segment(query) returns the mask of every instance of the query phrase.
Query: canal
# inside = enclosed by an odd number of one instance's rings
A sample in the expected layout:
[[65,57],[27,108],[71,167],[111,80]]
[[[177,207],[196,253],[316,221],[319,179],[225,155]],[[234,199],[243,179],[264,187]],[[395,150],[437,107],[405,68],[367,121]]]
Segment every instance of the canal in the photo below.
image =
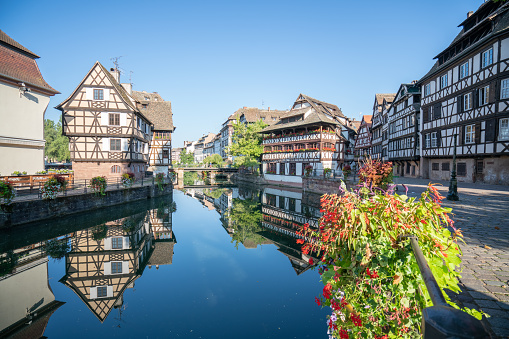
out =
[[221,188],[188,188],[182,191],[175,190],[173,196],[139,202],[0,232],[0,337],[33,338],[45,337],[53,338],[327,338],[326,319],[329,311],[316,305],[314,299],[323,288],[318,275],[295,242],[295,231],[307,222],[314,226],[319,216],[319,207],[305,204],[301,191],[269,187],[240,187]]

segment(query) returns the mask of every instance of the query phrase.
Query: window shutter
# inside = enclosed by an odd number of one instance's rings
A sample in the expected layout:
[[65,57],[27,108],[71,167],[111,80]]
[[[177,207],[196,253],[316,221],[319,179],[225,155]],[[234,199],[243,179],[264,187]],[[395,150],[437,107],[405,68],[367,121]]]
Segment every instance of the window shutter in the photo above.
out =
[[496,119],[491,119],[486,121],[485,136],[485,140],[486,142],[495,141],[496,127]]
[[123,249],[128,249],[130,248],[129,237],[123,237]]
[[128,143],[129,139],[125,138],[122,138],[121,141],[122,151],[128,151]]
[[96,299],[97,297],[97,287],[91,287],[90,290],[90,299]]
[[464,110],[464,97],[465,96],[461,95],[457,97],[457,113],[463,112]]
[[103,91],[103,97],[105,101],[109,101],[110,93],[110,89],[105,88]]
[[104,275],[111,275],[111,262],[104,262]]
[[112,248],[112,243],[111,238],[105,238],[104,243],[104,249],[107,250],[111,250]]
[[475,143],[478,144],[481,142],[481,123],[479,122],[475,124]]
[[492,81],[489,86],[489,103],[493,103],[497,100],[498,92],[497,87],[498,82],[495,80],[496,81]]
[[86,92],[86,99],[89,100],[93,100],[93,88],[85,88]]
[[458,145],[463,145],[464,143],[464,130],[465,126],[459,126],[458,141]]
[[472,92],[473,105],[472,107],[474,108],[478,108],[479,106],[479,91],[477,89]]
[[127,113],[120,113],[120,126],[127,126]]
[[122,273],[124,274],[129,273],[129,261],[123,261],[122,264]]
[[429,113],[429,107],[423,107],[422,111],[423,117],[423,122],[425,123],[429,122],[429,116],[428,111]]
[[440,131],[437,131],[437,147],[440,147],[441,145],[441,134],[442,130],[438,130]]
[[107,297],[113,297],[113,286],[107,286]]
[[441,110],[442,104],[440,103],[438,103],[434,105],[433,114],[433,119],[437,119],[441,118]]
[[108,138],[102,138],[102,151],[110,151],[110,139]]
[[104,126],[108,126],[109,124],[109,113],[105,112],[101,112],[101,125]]

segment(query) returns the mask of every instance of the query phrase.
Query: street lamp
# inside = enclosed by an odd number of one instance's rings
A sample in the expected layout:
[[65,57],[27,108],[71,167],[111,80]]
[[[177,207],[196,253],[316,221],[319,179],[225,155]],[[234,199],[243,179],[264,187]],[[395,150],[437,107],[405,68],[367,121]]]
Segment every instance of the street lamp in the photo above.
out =
[[458,201],[459,197],[457,191],[456,167],[456,158],[457,138],[458,134],[454,134],[454,143],[453,160],[452,169],[449,187],[449,191],[447,195],[447,200]]

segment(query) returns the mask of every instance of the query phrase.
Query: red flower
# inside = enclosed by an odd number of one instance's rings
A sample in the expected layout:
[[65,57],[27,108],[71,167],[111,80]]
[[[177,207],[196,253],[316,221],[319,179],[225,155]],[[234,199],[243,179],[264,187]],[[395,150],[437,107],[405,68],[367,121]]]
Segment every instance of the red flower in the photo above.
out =
[[342,328],[341,328],[340,332],[339,330],[340,339],[349,339],[349,336],[347,331]]
[[362,326],[362,322],[360,318],[360,317],[353,313],[351,315],[351,319],[355,326],[361,327]]
[[313,263],[313,258],[310,258],[309,260],[309,264],[312,265],[313,265],[314,261]]
[[369,268],[367,268],[367,275],[372,279],[378,278],[379,277],[377,273],[377,271],[370,272]]
[[304,240],[303,239],[299,239],[295,242],[297,242],[297,244],[303,244],[304,242]]
[[331,299],[332,293],[332,287],[330,283],[327,283],[323,289],[323,294],[326,299]]
[[319,307],[320,305],[321,307],[321,302],[319,298],[317,297],[315,297],[315,301]]

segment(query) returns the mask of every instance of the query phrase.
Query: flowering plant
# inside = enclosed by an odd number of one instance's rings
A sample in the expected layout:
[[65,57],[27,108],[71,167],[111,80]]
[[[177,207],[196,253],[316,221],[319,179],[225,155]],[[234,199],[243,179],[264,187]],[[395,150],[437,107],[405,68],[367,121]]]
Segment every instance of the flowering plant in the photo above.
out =
[[336,152],[336,149],[332,147],[323,147],[322,150],[325,151]]
[[164,184],[163,186],[164,178],[164,173],[157,173],[155,179],[155,180],[157,184],[159,189],[162,191],[164,190]]
[[[397,337],[410,338],[420,336],[421,310],[432,304],[408,239],[409,234],[416,237],[433,274],[442,290],[448,289],[456,293],[460,291],[457,278],[461,275],[457,269],[461,262],[458,241],[462,236],[461,231],[454,228],[454,223],[448,216],[452,209],[441,207],[442,197],[431,183],[419,199],[373,190],[364,182],[361,188],[355,191],[347,191],[345,184],[341,185],[342,195],[325,195],[321,197],[322,216],[319,221],[319,229],[312,229],[306,224],[299,233],[303,238],[296,241],[302,245],[303,253],[315,252],[321,259],[319,271],[324,287],[322,296],[316,299],[317,304],[331,307],[332,312],[327,322],[330,335],[337,338],[351,338],[358,337],[381,338]],[[464,308],[462,310],[480,319],[483,313]],[[453,307],[460,308],[444,293],[447,302]]]
[[122,174],[121,179],[122,184],[124,188],[128,188],[131,187],[134,182],[135,178],[135,176],[133,173],[129,172]]
[[324,176],[326,177],[330,177],[331,169],[332,168],[325,168],[324,171]]
[[15,171],[11,174],[17,176],[26,175],[27,175],[27,172],[26,171],[20,172],[22,171]]
[[58,192],[64,191],[66,188],[68,183],[63,176],[57,175],[52,175],[49,179],[45,181],[43,185],[40,189],[42,199],[52,200],[56,198]]
[[369,186],[378,187],[384,190],[387,190],[389,184],[391,184],[393,180],[393,171],[391,162],[382,162],[378,160],[374,160],[368,156],[364,161],[363,166],[359,170],[358,174],[360,183],[365,183]]
[[305,174],[306,176],[310,176],[313,170],[313,166],[312,165],[309,165],[305,166]]
[[14,188],[13,184],[8,181],[0,181],[0,198],[4,199],[3,200],[3,203],[8,204],[10,204],[16,195],[16,192]]
[[343,168],[343,170],[342,168],[345,177],[346,177],[351,173],[351,169],[350,165],[346,164]]
[[89,186],[94,192],[97,195],[105,195],[105,191],[107,186],[107,182],[105,177],[103,176],[98,176],[91,179]]

